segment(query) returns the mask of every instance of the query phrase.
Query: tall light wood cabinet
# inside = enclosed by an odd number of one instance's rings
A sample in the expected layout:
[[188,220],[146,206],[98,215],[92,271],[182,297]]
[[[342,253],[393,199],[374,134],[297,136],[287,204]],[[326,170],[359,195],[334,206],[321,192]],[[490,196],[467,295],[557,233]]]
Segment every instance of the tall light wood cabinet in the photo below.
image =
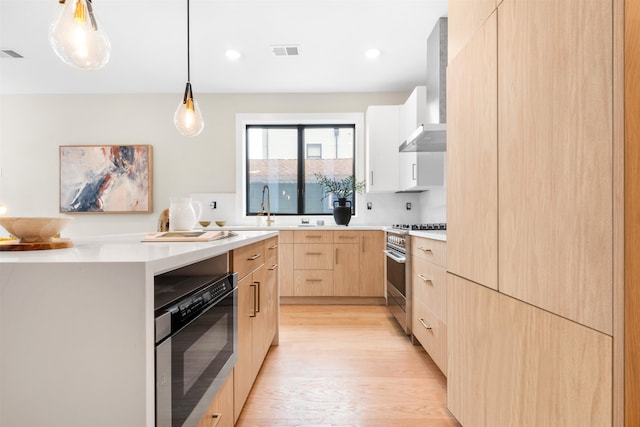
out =
[[[447,267],[449,271],[476,282],[497,290],[498,285],[498,133],[497,117],[498,111],[497,84],[497,13],[494,12],[475,36],[448,66],[448,82],[447,179],[447,249]],[[468,78],[469,70],[473,70],[473,78]]]
[[[613,24],[611,0],[584,1],[560,0],[549,2],[513,0],[503,2],[499,8],[498,58],[499,130],[499,263],[500,291],[605,333],[612,334],[612,212],[613,200],[612,129],[613,123],[612,92]],[[543,32],[538,26],[545,22]]]
[[621,233],[616,233],[621,188],[618,133],[614,126],[620,105],[616,98],[616,36],[621,1],[527,0],[477,1],[467,17],[463,11],[469,1],[449,0],[449,38],[460,45],[450,47],[448,77],[447,301],[448,383],[448,408],[467,427],[479,426],[600,425],[622,425],[619,406],[622,397],[620,375],[620,312],[613,309],[620,273],[615,257],[620,250]]
[[[449,0],[448,5],[448,56],[450,63],[466,45],[472,37],[495,10],[496,7],[500,0]],[[451,127],[448,123],[447,129],[448,134]],[[449,114],[447,114],[447,119],[450,124]],[[447,79],[448,85],[450,80]]]

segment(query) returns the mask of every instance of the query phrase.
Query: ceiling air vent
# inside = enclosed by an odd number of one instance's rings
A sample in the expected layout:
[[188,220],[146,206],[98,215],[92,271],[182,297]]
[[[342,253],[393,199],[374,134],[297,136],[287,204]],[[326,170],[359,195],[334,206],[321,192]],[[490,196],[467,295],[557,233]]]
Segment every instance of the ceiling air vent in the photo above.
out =
[[0,58],[22,58],[24,57],[15,51],[10,49],[1,49],[0,52]]
[[299,54],[299,49],[297,45],[281,45],[277,46],[271,46],[273,55],[276,56],[298,56]]

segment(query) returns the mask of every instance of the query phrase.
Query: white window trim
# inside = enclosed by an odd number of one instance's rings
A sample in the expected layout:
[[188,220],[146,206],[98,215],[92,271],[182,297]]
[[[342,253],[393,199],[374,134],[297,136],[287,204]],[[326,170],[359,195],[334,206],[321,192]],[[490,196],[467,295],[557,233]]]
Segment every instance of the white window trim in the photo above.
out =
[[[364,180],[365,170],[364,146],[365,142],[364,133],[364,113],[307,113],[257,114],[237,113],[236,118],[236,209],[238,223],[244,225],[254,225],[262,218],[246,215],[246,199],[245,195],[246,183],[246,134],[245,130],[247,125],[280,125],[287,124],[291,125],[340,124],[355,124],[355,152],[356,180]],[[293,215],[279,217],[275,225],[295,225],[300,223],[300,218],[305,217],[315,221],[315,216],[306,215],[302,216]],[[362,209],[363,197],[356,197],[356,213]],[[326,220],[327,216],[317,216],[317,218]]]

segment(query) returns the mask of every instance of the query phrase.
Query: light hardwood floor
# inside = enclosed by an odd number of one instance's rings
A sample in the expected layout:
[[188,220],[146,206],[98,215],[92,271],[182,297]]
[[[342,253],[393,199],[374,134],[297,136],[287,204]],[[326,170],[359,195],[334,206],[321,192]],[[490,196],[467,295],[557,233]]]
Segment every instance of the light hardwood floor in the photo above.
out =
[[378,427],[384,426],[429,427],[460,426],[446,409],[446,379],[420,345],[414,347],[383,306],[322,306],[282,305],[280,319],[280,345],[271,348],[236,426],[240,427],[321,426],[355,426]]

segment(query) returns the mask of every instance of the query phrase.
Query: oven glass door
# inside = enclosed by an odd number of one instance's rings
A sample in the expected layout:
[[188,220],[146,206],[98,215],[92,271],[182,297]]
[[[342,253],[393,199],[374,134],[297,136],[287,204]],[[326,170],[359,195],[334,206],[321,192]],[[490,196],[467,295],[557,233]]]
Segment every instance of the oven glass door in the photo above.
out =
[[158,346],[156,350],[156,426],[184,427],[196,425],[225,378],[218,378],[228,374],[237,358],[237,343],[235,327],[237,323],[237,289]]
[[390,251],[385,251],[387,268],[387,280],[388,290],[390,285],[402,296],[406,297],[406,287],[405,283],[406,277],[406,267],[404,261],[407,259],[401,254],[395,254]]

